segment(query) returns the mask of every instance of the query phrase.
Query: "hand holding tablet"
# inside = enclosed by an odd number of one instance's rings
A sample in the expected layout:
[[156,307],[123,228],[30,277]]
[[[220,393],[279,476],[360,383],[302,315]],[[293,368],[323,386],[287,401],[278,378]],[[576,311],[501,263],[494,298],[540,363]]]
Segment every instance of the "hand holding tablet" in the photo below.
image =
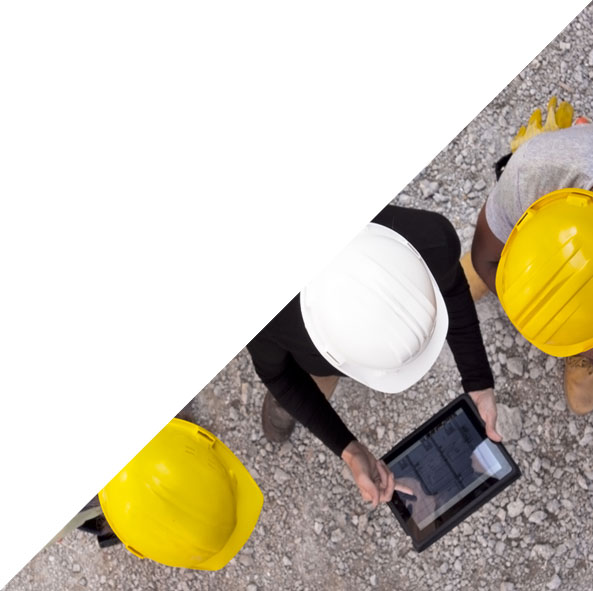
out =
[[453,401],[394,447],[382,458],[395,476],[397,482],[412,489],[412,495],[396,491],[388,504],[407,534],[411,536],[414,547],[417,551],[422,551],[509,485],[520,476],[520,470],[502,444],[489,439],[477,409],[469,396],[464,394]]

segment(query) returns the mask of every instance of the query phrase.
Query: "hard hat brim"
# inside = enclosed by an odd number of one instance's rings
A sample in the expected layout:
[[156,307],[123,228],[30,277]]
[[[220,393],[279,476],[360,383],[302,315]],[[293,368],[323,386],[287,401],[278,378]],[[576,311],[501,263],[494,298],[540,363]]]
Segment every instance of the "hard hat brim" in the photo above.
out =
[[198,566],[199,570],[218,570],[224,567],[241,549],[247,541],[256,525],[262,508],[264,499],[263,494],[256,483],[240,460],[236,457],[232,451],[218,439],[215,445],[222,460],[236,477],[237,487],[236,526],[224,547],[215,555]]
[[[120,530],[112,509],[126,504],[126,499],[109,493],[112,483],[117,483],[118,476],[126,467],[100,491],[99,498],[105,518],[116,535],[130,552],[141,558],[147,558],[168,566],[201,570],[217,570],[225,566],[239,551],[249,538],[258,520],[263,504],[263,494],[241,461],[217,438],[206,430],[191,422],[175,418],[165,428],[180,432],[192,438],[196,438],[209,447],[234,480],[236,486],[235,527],[222,548],[207,560],[199,560],[192,556],[192,552],[185,552],[175,557],[169,552],[149,552],[144,549],[141,539],[131,544],[124,532]],[[202,486],[208,486],[209,482],[204,482]]]

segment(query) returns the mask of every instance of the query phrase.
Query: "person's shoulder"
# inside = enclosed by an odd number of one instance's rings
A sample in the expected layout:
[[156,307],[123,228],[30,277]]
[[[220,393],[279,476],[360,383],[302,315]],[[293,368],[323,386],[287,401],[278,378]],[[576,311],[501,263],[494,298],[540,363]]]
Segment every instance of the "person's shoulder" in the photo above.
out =
[[405,207],[389,204],[374,217],[372,222],[382,225],[403,234],[402,229],[404,230],[412,225],[425,229],[429,229],[430,227],[441,228],[447,231],[453,228],[450,222],[445,216],[440,213],[428,210]]
[[589,124],[583,124],[553,131],[545,132],[538,135],[526,142],[519,148],[511,159],[510,164],[515,160],[515,163],[528,162],[534,159],[550,158],[556,161],[566,159],[570,160],[576,155],[584,151],[589,155],[593,146],[593,125]]
[[456,231],[451,222],[441,213],[420,209],[390,205],[385,208],[375,217],[373,221],[393,230],[402,236],[418,250],[422,252],[428,249],[443,249],[454,256],[458,256],[459,247],[459,239]]

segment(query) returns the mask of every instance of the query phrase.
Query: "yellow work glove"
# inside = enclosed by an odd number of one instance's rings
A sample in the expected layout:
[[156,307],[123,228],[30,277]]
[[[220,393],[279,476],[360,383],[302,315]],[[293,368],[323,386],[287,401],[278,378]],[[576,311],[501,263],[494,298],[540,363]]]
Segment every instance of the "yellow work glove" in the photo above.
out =
[[531,115],[528,122],[527,127],[521,126],[516,136],[511,142],[511,151],[514,152],[525,142],[535,136],[543,132],[552,131],[572,126],[573,108],[570,103],[563,101],[556,109],[557,99],[554,95],[548,102],[546,121],[544,126],[542,126],[542,114],[539,108],[535,109]]

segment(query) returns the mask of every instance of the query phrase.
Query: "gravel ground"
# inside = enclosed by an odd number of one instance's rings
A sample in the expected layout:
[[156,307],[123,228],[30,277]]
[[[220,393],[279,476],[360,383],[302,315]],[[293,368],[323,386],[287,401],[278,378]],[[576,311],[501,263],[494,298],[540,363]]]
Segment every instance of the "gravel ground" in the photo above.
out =
[[[230,589],[257,590],[427,590],[546,590],[581,591],[593,589],[593,459],[593,417],[574,417],[566,408],[562,391],[562,362],[537,351],[515,332],[492,294],[477,304],[487,348],[495,375],[503,433],[509,450],[524,471],[521,479],[423,554],[416,554],[386,506],[369,512],[345,474],[341,462],[299,425],[289,443],[273,446],[263,438],[259,418],[264,391],[244,350],[195,399],[191,408],[197,422],[218,435],[242,459],[263,490],[266,501],[258,524],[246,546],[228,566],[216,573],[173,569],[135,558],[120,546],[100,550],[91,536],[77,531],[40,553],[5,587],[5,591],[144,590],[188,591]],[[543,108],[552,94],[572,102],[576,114],[593,114],[593,9],[591,5],[520,74],[393,202],[443,212],[455,224],[465,249],[469,247],[478,212],[494,182],[493,163],[508,150],[509,141],[536,105]],[[399,397],[372,392],[351,380],[343,379],[334,397],[334,405],[352,429],[379,456],[387,451],[400,439],[459,393],[459,377],[447,347],[427,377]]]

